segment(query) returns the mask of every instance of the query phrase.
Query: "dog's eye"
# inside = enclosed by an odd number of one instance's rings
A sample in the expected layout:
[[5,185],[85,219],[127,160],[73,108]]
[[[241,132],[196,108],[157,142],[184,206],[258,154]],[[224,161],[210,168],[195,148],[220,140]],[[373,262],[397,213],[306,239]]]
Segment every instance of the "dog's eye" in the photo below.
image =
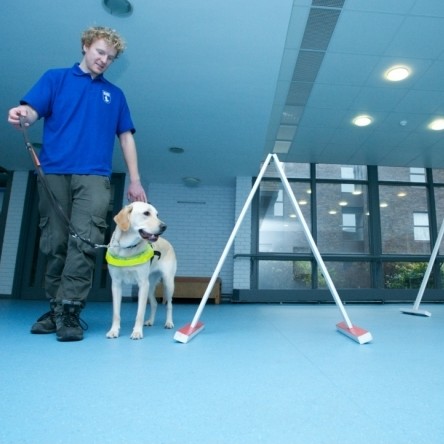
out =
[[150,216],[150,212],[149,211],[145,211],[144,214],[146,216]]

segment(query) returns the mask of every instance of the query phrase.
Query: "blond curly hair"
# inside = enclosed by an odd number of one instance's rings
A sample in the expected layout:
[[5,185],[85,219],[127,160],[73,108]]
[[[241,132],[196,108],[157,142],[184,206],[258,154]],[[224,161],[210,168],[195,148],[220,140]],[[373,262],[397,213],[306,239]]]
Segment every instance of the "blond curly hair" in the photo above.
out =
[[113,29],[106,27],[98,26],[87,28],[82,34],[81,39],[82,52],[84,55],[83,46],[90,47],[93,42],[100,39],[104,40],[117,51],[115,59],[125,50],[126,46],[125,42],[121,36]]

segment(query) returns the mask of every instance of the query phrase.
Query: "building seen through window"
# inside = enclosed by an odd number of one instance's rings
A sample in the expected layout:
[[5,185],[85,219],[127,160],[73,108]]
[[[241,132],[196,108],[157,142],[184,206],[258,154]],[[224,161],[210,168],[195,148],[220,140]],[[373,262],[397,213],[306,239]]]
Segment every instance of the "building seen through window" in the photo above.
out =
[[[285,163],[285,172],[298,203],[335,285],[339,288],[372,288],[376,289],[403,288],[419,288],[418,276],[428,263],[423,259],[431,253],[433,247],[431,229],[438,230],[444,216],[444,173],[440,170],[433,170],[433,183],[424,168],[370,167],[360,165],[292,164]],[[267,171],[259,189],[257,219],[257,244],[253,245],[252,267],[256,268],[251,288],[266,289],[296,289],[325,288],[325,281],[320,275],[304,232],[278,176],[275,171]],[[432,277],[428,285],[435,285]],[[429,208],[432,201],[435,205],[433,209]],[[431,214],[436,214],[437,218],[431,219]]]

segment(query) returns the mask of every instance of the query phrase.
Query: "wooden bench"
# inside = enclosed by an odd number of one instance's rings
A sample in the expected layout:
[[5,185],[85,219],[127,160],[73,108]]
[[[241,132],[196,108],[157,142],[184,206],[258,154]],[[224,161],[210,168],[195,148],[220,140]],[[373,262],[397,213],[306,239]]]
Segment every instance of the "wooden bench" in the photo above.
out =
[[[175,276],[175,289],[173,299],[194,299],[196,298],[201,299],[205,292],[211,279],[210,277],[193,277]],[[215,304],[219,304],[221,295],[221,279],[217,278],[211,291],[209,299],[214,299]],[[158,285],[156,289],[156,297],[162,298],[163,294],[163,285]]]

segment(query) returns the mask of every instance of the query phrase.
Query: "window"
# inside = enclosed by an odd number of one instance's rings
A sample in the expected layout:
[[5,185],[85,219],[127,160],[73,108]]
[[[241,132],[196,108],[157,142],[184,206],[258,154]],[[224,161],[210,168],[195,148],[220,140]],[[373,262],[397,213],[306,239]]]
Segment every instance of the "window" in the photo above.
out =
[[[439,186],[434,188],[435,205],[437,218],[436,217],[437,230],[439,230],[441,226],[444,222],[444,187]],[[441,256],[444,252],[444,238],[440,246],[439,253]]]
[[427,196],[427,190],[425,186],[411,186],[407,188],[405,186],[387,185],[379,185],[380,207],[380,216],[382,247],[383,254],[430,254],[430,245],[428,229],[429,223]]
[[[354,179],[354,174],[353,167],[341,167],[341,178],[346,179]],[[341,191],[344,193],[353,193],[355,188],[354,184],[342,184],[341,187]]]
[[410,168],[410,181],[413,182],[419,182],[424,183],[426,179],[426,173],[424,168]]
[[352,214],[344,214],[343,212],[342,217],[343,222],[342,224],[342,228],[343,232],[354,233],[356,233],[356,214],[350,213]]
[[[286,177],[289,179],[301,179],[310,177],[310,164],[304,163],[281,162],[281,165]],[[278,178],[280,176],[278,172],[274,163],[270,163],[268,166],[264,177],[270,178],[274,177]]]
[[405,182],[426,183],[426,170],[423,168],[394,167],[388,167],[378,166],[377,170],[378,172],[378,177],[380,181],[401,182]]
[[274,204],[274,213],[273,213],[275,217],[282,217],[284,213],[283,212],[283,198],[282,196],[283,190],[279,190],[277,194],[275,203]]
[[[432,235],[444,222],[444,170],[434,170],[434,183],[428,169],[420,168],[317,164],[311,166],[310,171],[316,177],[298,178],[290,183],[320,254],[337,289],[418,289],[426,267],[424,256],[430,256]],[[252,252],[251,294],[259,290],[271,291],[265,298],[294,301],[323,300],[322,290],[327,288],[326,281],[315,259],[292,204],[279,179],[270,178],[261,183],[259,200],[257,228],[257,243]],[[440,257],[426,288],[442,288],[444,280],[443,261]],[[375,300],[398,300],[399,294],[388,295],[375,292]],[[368,293],[356,293],[357,300],[368,300]],[[444,255],[444,240],[439,254]],[[429,207],[430,203],[435,205],[434,212]],[[436,221],[430,218],[436,211]],[[433,192],[433,199],[429,199],[429,192]],[[369,197],[370,190],[375,193]]]
[[354,193],[344,193],[344,183],[319,183],[317,187],[316,200],[317,204],[316,208],[317,216],[317,244],[321,253],[360,254],[369,253],[368,216],[368,212],[367,185],[359,184],[359,188],[353,184],[349,184],[354,187]]
[[429,226],[429,220],[427,212],[413,212],[413,219],[414,239],[417,241],[430,241]]
[[337,180],[341,179],[360,180],[367,180],[367,167],[363,165],[354,165],[346,166],[326,164],[316,164],[316,179],[333,179]]
[[[287,194],[283,189],[280,179],[279,180],[267,181],[261,182],[260,189],[259,231],[258,236],[259,239],[258,252],[288,253],[299,252],[310,252],[309,245],[307,241],[301,224],[295,214],[294,208]],[[309,226],[311,217],[310,212],[310,201],[307,197],[309,194],[309,184],[305,183],[293,183],[291,185],[293,192],[300,205],[300,208],[306,222]],[[305,204],[300,203],[303,200]]]

